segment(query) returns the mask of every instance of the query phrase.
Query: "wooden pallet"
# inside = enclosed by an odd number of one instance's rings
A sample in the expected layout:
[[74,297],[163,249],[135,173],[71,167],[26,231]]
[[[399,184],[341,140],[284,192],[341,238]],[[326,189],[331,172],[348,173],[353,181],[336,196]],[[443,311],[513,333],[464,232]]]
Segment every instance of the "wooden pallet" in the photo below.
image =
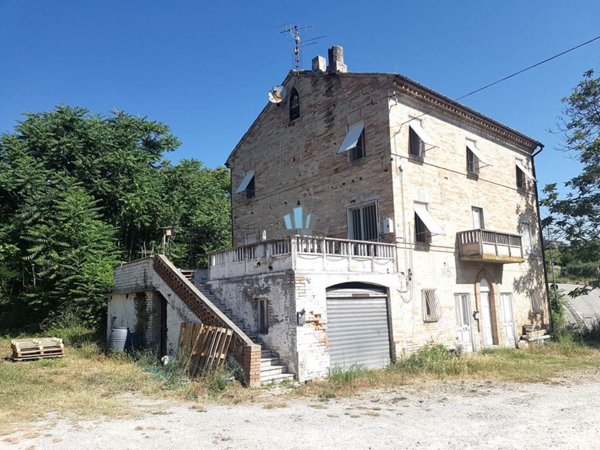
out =
[[192,323],[182,323],[180,334],[178,352],[178,357],[183,359],[187,357],[187,366],[188,374],[192,377],[205,374],[224,363],[232,339],[233,333],[231,329]]
[[12,355],[12,361],[24,361],[51,358],[60,358],[64,356],[64,346],[61,338],[36,338],[34,339],[15,339],[11,341]]

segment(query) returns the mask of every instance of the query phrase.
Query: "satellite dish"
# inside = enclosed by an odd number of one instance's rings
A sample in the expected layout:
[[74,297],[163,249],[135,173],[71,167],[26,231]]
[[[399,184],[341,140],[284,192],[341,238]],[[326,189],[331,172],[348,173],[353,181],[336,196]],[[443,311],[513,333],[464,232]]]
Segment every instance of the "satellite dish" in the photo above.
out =
[[268,98],[271,103],[278,104],[282,102],[286,96],[287,95],[287,91],[285,87],[281,85],[276,85],[270,90],[268,94]]

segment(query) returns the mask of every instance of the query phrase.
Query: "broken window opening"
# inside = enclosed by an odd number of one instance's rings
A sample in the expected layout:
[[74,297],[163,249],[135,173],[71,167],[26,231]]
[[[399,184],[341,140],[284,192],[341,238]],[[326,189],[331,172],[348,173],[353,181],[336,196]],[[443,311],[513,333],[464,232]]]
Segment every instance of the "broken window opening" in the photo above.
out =
[[479,159],[467,146],[466,151],[467,174],[474,177],[478,177],[479,173]]
[[361,159],[365,156],[364,134],[364,128],[359,138],[355,147],[351,148],[348,152],[348,157],[349,161],[353,161]]
[[254,197],[255,195],[255,181],[254,176],[249,183],[247,187],[245,190],[245,195],[247,199],[250,199]]
[[525,175],[523,171],[517,166],[516,167],[516,183],[517,189],[522,190],[526,189]]
[[430,244],[431,240],[431,234],[429,230],[425,224],[418,215],[419,214],[415,213],[415,242],[423,244]]
[[411,126],[409,129],[409,152],[411,156],[422,159],[425,153],[425,143],[413,129]]
[[422,289],[422,302],[423,322],[435,322],[439,321],[441,315],[441,311],[439,305],[439,301],[435,289]]

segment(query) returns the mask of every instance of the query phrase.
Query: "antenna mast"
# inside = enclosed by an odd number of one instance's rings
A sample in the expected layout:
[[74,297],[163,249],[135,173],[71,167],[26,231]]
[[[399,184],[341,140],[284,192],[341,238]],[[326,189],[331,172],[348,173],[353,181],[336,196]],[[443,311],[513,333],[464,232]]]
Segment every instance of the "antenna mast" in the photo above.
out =
[[300,68],[300,51],[301,43],[300,28],[296,25],[287,26],[283,32],[287,32],[293,38],[295,46],[294,49],[294,59],[295,63],[294,68],[297,72]]
[[294,70],[299,72],[300,68],[300,51],[302,47],[313,45],[317,43],[317,41],[327,36],[320,36],[303,42],[300,33],[301,30],[309,28],[312,28],[312,26],[299,27],[298,25],[286,25],[281,33],[285,33],[289,34],[292,38],[294,42]]

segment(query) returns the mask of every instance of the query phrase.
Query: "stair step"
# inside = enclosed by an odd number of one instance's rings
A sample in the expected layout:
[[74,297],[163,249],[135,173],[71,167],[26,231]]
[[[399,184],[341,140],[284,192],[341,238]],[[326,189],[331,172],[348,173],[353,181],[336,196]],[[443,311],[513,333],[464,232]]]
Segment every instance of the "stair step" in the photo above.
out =
[[260,363],[260,371],[268,370],[272,367],[284,367],[279,360],[279,358],[261,358]]
[[281,374],[277,374],[263,377],[261,373],[261,385],[278,383],[289,380],[292,381],[294,378],[293,374],[288,373],[285,373]]
[[268,349],[262,349],[261,352],[261,359],[264,358],[275,358],[276,356],[272,350]]
[[274,374],[281,374],[286,373],[286,366],[282,365],[276,365],[262,366],[261,364],[261,378],[264,374],[264,376],[268,376]]

